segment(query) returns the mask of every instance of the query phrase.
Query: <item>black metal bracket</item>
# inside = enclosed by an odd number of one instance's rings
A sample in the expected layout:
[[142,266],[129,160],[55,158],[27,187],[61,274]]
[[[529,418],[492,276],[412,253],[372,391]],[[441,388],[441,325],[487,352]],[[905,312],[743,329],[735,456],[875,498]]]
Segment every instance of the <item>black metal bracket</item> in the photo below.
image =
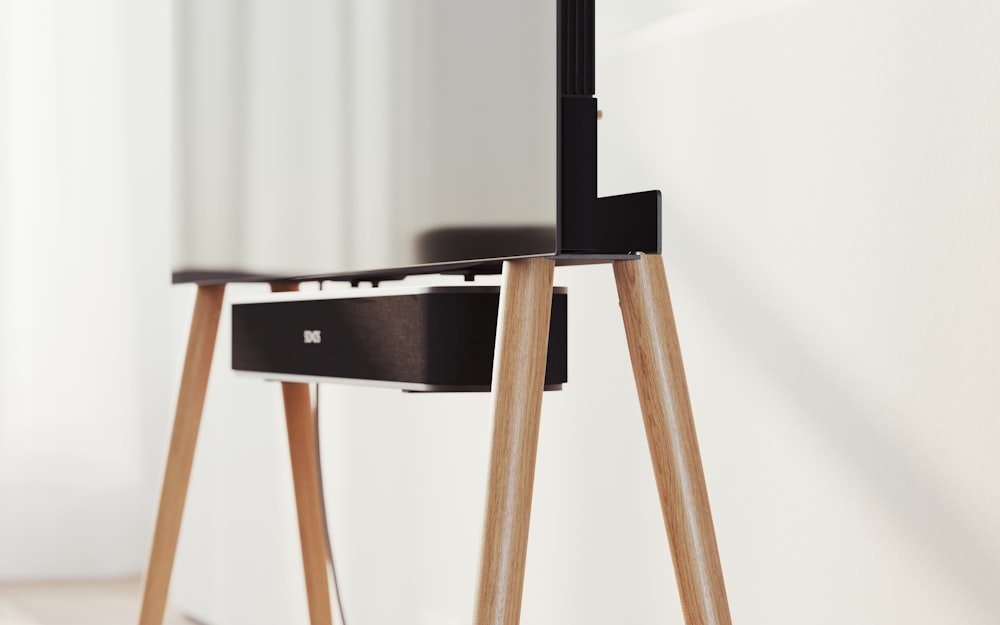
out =
[[641,253],[659,254],[662,250],[662,203],[660,191],[654,190],[599,198],[595,207],[595,226],[594,231],[595,247],[603,253]]
[[594,201],[586,228],[578,228],[577,233],[586,235],[575,238],[573,248],[565,249],[557,256],[561,259],[582,256],[593,258],[608,256],[633,255],[639,253],[660,254],[662,249],[662,223],[661,192],[656,190],[598,198]]

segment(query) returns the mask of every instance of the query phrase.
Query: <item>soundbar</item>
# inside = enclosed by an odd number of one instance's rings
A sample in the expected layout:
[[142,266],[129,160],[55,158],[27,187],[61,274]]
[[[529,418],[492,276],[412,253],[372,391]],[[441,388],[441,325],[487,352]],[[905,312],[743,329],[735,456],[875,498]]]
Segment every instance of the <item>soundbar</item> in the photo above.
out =
[[[328,291],[273,294],[264,300],[232,304],[232,368],[238,372],[280,381],[329,382],[383,386],[421,392],[490,391],[499,304],[499,286],[436,286],[418,287],[341,288]],[[556,287],[553,295],[544,389],[557,391],[567,379],[567,289]]]

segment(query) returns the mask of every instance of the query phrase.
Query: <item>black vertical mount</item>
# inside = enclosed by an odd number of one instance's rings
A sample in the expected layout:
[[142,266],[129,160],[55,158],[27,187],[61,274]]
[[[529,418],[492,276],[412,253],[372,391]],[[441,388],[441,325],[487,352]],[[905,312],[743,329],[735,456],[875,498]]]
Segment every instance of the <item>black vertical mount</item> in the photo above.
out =
[[558,0],[558,81],[559,98],[558,121],[558,247],[557,262],[568,264],[577,261],[611,260],[640,253],[661,253],[661,199],[659,190],[597,198],[597,129],[598,113],[595,92],[594,0]]

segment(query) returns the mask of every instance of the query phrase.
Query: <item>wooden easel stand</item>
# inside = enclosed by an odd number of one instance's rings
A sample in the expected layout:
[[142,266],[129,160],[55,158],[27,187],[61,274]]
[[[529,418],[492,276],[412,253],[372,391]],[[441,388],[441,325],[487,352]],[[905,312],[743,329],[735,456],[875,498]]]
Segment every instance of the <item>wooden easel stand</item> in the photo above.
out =
[[[686,625],[727,625],[731,622],[680,350],[663,264],[660,255],[641,255],[640,259],[613,262],[620,303],[639,399]],[[494,423],[481,564],[475,612],[475,625],[516,625],[519,621],[543,387],[554,268],[552,260],[535,258],[504,262],[492,388]],[[224,286],[199,286],[148,570],[145,579],[139,625],[161,625],[223,299]],[[326,544],[313,417],[308,387],[304,384],[282,383],[311,625],[332,625]],[[295,290],[296,285],[271,285],[274,291]]]

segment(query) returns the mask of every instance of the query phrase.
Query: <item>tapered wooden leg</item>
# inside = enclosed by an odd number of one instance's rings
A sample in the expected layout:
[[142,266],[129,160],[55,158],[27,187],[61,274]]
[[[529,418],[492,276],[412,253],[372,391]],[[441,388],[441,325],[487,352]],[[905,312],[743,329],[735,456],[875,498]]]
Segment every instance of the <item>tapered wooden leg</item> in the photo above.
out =
[[614,269],[628,343],[653,466],[685,618],[687,625],[729,625],[731,621],[680,350],[662,259],[659,255],[643,255],[639,260],[614,262]]
[[327,539],[325,532],[318,469],[318,459],[310,393],[307,383],[281,383],[285,409],[302,555],[311,625],[332,625],[332,618],[329,591],[327,561],[325,544]]
[[[332,625],[326,543],[327,539],[322,506],[316,431],[309,388],[307,384],[282,382],[282,387],[300,539],[310,621],[312,625]],[[276,292],[297,290],[297,284],[272,284],[272,290]]]
[[544,259],[526,259],[504,262],[492,383],[494,422],[482,556],[475,616],[475,625],[516,625],[519,620],[540,415],[543,390],[551,306],[554,263]]
[[206,285],[198,287],[179,393],[151,551],[144,581],[139,620],[139,625],[162,625],[175,554],[206,393],[225,288],[225,285]]

